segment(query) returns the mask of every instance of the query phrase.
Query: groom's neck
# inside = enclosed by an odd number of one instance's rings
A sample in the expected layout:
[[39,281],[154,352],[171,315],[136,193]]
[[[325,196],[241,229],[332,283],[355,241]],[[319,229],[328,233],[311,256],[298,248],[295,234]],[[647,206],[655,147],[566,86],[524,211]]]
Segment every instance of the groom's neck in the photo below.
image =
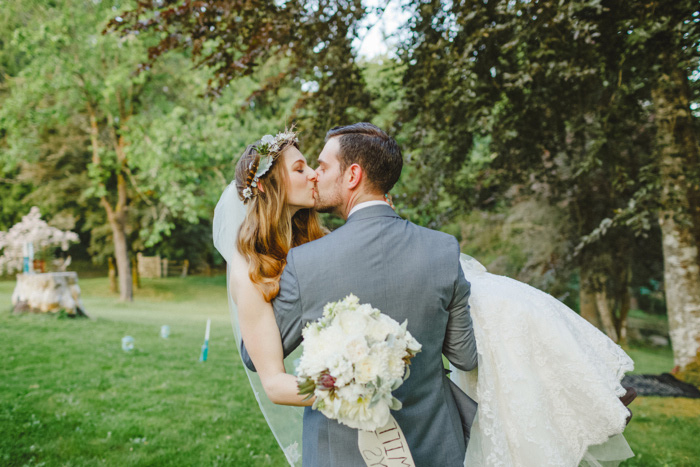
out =
[[341,214],[346,221],[349,215],[349,214],[354,207],[362,203],[370,201],[384,201],[384,195],[372,193],[362,192],[352,194],[345,204],[343,211]]

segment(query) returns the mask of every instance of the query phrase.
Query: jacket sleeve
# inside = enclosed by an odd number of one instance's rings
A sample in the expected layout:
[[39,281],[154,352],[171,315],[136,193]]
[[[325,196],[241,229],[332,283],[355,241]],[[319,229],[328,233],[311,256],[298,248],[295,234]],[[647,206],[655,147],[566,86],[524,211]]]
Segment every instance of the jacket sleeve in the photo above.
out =
[[[296,276],[293,260],[293,253],[291,250],[287,257],[287,264],[280,278],[280,288],[279,293],[272,303],[277,325],[279,329],[285,358],[295,350],[300,344],[302,340],[301,329],[301,305],[299,287]],[[245,343],[242,340],[240,348],[241,357],[243,362],[249,370],[256,371],[252,361],[245,347]]]
[[294,260],[294,251],[292,248],[287,257],[287,264],[281,276],[279,293],[272,303],[277,324],[279,329],[283,347],[283,352],[285,358],[295,350],[302,342],[302,307],[300,291]]
[[464,276],[459,260],[459,246],[457,242],[455,255],[457,266],[452,299],[448,309],[449,314],[445,339],[443,345],[443,353],[451,363],[461,370],[469,371],[477,367],[477,351],[468,301],[470,294],[470,285]]
[[249,355],[245,346],[245,342],[241,341],[240,350],[240,354],[243,362],[248,369],[255,372],[257,371]]

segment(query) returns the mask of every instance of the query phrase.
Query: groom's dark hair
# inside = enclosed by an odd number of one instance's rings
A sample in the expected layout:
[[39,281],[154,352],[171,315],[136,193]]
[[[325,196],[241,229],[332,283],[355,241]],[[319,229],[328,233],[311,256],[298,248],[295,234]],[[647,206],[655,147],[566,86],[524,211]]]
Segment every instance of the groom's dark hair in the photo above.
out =
[[325,139],[326,143],[330,138],[338,137],[340,146],[339,160],[341,173],[344,173],[349,166],[356,163],[360,165],[365,173],[370,187],[381,193],[388,193],[397,181],[401,173],[403,163],[401,150],[397,142],[385,132],[371,123],[362,122],[344,126],[337,126],[328,131]]

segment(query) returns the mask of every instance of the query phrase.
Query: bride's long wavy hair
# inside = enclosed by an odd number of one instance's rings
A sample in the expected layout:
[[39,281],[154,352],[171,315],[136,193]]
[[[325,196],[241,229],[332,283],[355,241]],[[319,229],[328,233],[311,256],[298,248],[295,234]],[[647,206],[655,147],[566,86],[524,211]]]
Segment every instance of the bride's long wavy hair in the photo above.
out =
[[[285,266],[287,254],[291,248],[322,237],[325,233],[315,209],[300,209],[292,216],[287,204],[286,187],[288,180],[287,170],[283,162],[278,159],[273,163],[269,172],[263,176],[262,181],[264,192],[252,187],[253,196],[247,203],[247,215],[240,228],[237,239],[237,249],[249,264],[249,276],[254,285],[260,290],[265,300],[269,302],[279,293],[279,280]],[[257,164],[259,157],[256,147],[260,141],[248,146],[237,163],[235,177],[238,194],[243,199],[243,191],[246,187],[251,162]],[[297,147],[296,143],[289,143],[281,147],[280,154],[290,145]]]

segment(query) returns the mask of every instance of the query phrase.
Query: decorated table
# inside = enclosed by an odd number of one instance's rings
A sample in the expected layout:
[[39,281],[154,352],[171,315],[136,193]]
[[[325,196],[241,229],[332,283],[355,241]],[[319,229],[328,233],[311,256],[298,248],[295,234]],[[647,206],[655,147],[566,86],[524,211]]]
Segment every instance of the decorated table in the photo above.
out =
[[81,291],[78,282],[78,276],[76,272],[50,272],[48,273],[32,273],[18,274],[16,286],[12,296],[13,311],[17,313],[24,312],[58,312],[62,310],[70,316],[87,316],[80,295]]

